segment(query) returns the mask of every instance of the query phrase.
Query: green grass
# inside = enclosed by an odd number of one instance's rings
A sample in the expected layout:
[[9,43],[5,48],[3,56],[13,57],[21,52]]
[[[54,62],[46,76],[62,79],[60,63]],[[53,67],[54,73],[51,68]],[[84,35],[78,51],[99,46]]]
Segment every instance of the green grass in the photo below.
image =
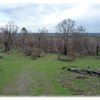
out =
[[[66,70],[63,71],[61,68],[65,66],[69,67],[72,66],[78,66],[78,67],[86,69],[89,65],[90,67],[90,69],[100,69],[100,58],[92,57],[84,57],[76,58],[75,61],[71,62],[67,62],[59,61],[57,59],[57,55],[53,54],[48,54],[43,57],[36,59],[38,60],[33,60],[29,57],[27,57],[22,54],[18,52],[12,52],[9,54],[2,53],[4,54],[2,54],[4,58],[1,58],[0,61],[0,92],[1,96],[2,94],[4,95],[6,94],[3,94],[3,90],[9,83],[14,81],[17,75],[23,71],[23,69],[27,68],[26,73],[29,72],[31,73],[32,80],[28,86],[26,92],[27,95],[32,95],[39,96],[43,95],[56,96],[61,96],[80,95],[100,95],[100,88],[99,84],[100,82],[100,78],[98,77],[90,77],[90,75],[87,79],[81,80],[83,79],[76,79],[76,76],[80,76],[79,75],[75,73],[69,72]],[[20,93],[16,93],[16,95],[20,95]],[[64,83],[67,86],[63,86]]]

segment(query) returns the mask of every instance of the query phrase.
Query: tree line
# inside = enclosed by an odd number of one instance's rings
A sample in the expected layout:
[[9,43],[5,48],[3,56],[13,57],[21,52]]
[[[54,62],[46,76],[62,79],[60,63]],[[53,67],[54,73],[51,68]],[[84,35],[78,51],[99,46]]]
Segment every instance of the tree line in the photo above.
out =
[[29,33],[27,29],[24,26],[21,30],[19,34],[18,31],[18,26],[13,22],[9,22],[4,26],[0,28],[0,47],[5,49],[4,50],[5,52],[9,52],[11,49],[16,48],[20,48],[21,51],[28,56],[30,56],[34,59],[35,59],[42,56],[46,53],[55,53],[58,55],[58,59],[60,59],[60,55],[68,55],[74,58],[73,59],[74,61],[75,57],[85,55],[83,56],[90,55],[94,55],[98,56],[99,55],[100,47],[100,37],[95,37],[89,36],[87,32],[85,27],[81,26],[76,27],[76,24],[74,20],[70,19],[65,19],[56,25],[55,30],[58,32],[55,34],[51,33],[51,35],[46,28],[41,29],[40,28],[38,33]]

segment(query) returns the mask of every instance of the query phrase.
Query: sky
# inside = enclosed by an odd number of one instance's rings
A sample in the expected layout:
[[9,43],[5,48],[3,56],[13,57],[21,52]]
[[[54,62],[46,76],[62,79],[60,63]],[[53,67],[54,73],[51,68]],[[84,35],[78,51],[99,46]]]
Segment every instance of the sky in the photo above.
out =
[[80,26],[81,25],[85,27],[87,32],[100,32],[100,0],[0,0],[0,26],[2,26],[8,23],[10,21],[14,21],[18,26],[20,30],[22,27],[26,27],[29,31],[36,32],[38,32],[38,30],[43,28],[43,27],[47,28],[49,32],[56,32],[56,28],[55,30],[56,25],[64,19],[68,19],[69,18],[73,20],[75,20],[76,26]]

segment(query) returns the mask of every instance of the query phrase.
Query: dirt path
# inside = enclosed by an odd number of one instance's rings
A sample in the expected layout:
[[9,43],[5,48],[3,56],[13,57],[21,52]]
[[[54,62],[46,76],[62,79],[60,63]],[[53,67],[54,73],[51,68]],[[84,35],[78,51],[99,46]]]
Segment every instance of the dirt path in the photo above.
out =
[[32,76],[29,70],[29,67],[25,67],[15,78],[15,79],[11,81],[13,82],[11,82],[6,86],[5,87],[3,91],[3,94],[8,95],[27,95],[27,89],[32,80]]
[[35,70],[37,69],[31,70],[31,67],[25,67],[22,71],[21,70],[17,76],[16,76],[14,80],[13,80],[8,84],[7,85],[3,90],[2,94],[7,95],[14,95],[12,96],[17,95],[25,96],[30,95],[38,95],[36,94],[43,95],[47,95],[52,94],[52,83],[50,79],[48,77],[46,72],[45,71]]
[[[32,96],[33,95],[42,95],[43,97],[43,95],[47,96],[48,95],[52,95],[53,93],[53,85],[51,79],[50,79],[45,71],[41,71],[35,70],[33,73],[33,81],[30,86],[29,89],[29,90]],[[33,91],[30,91],[31,90]]]

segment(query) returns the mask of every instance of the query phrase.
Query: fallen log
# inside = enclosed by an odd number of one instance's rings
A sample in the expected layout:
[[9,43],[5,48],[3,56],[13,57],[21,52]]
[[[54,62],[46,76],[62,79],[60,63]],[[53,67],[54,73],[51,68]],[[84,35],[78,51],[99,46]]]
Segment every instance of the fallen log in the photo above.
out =
[[100,71],[96,71],[83,69],[72,68],[68,68],[67,70],[73,72],[85,75],[96,76],[100,76]]

